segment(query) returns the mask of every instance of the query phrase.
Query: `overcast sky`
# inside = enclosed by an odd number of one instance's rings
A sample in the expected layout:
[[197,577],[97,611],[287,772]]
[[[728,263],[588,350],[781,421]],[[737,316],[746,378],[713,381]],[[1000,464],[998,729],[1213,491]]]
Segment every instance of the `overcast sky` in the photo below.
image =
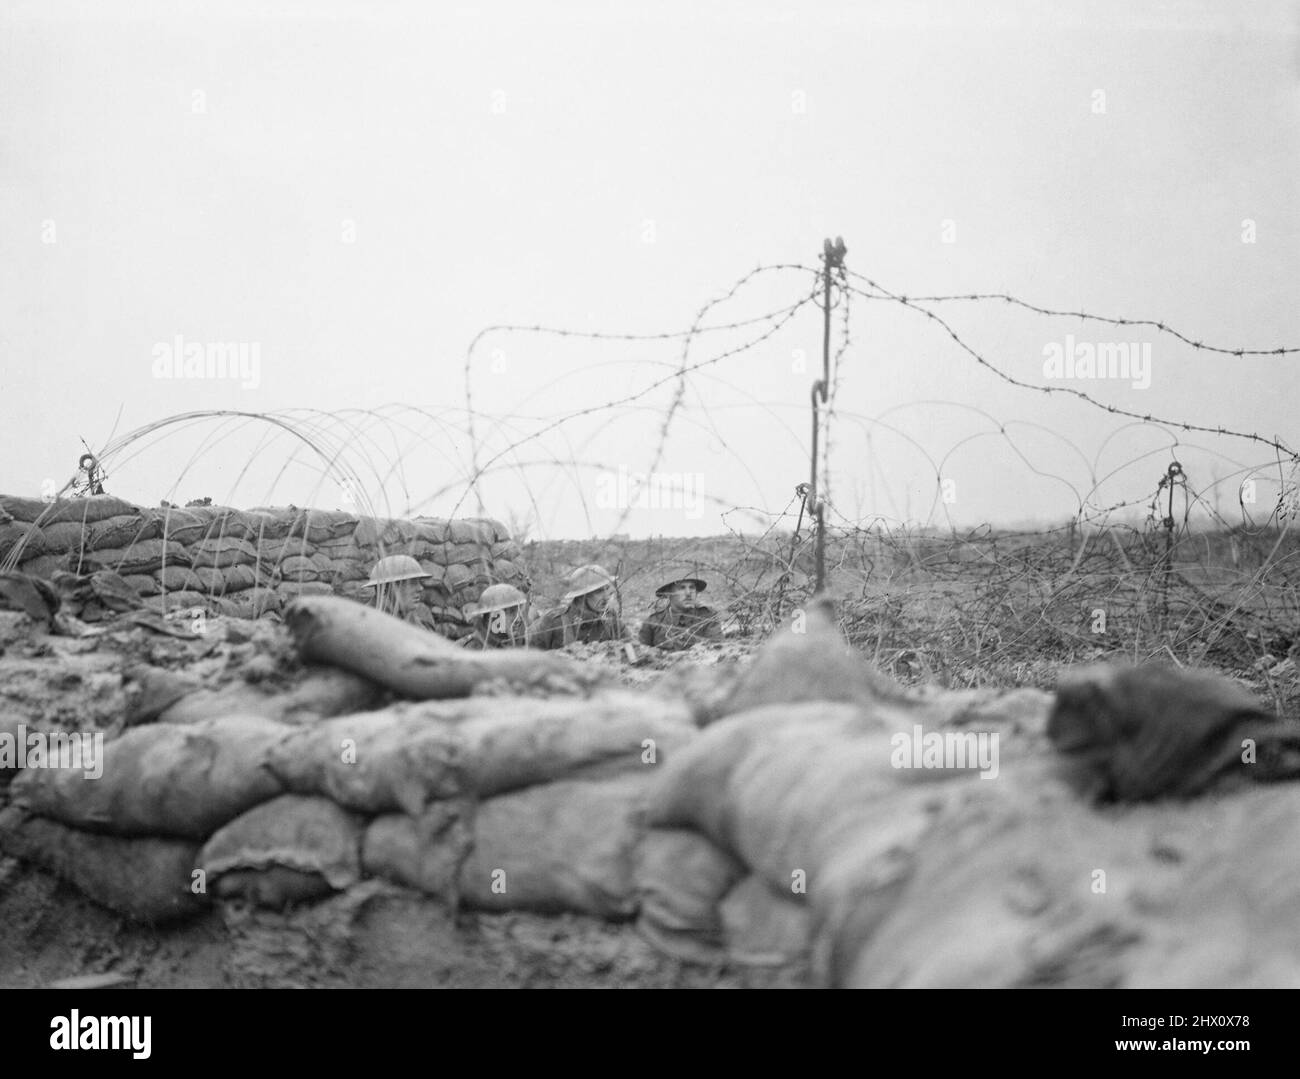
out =
[[[772,322],[660,341],[618,341],[522,332],[487,333],[473,349],[470,386],[483,479],[473,492],[464,358],[479,331],[501,323],[609,334],[658,334],[756,319],[808,296],[824,237],[844,236],[847,268],[903,295],[1006,291],[1041,306],[1166,322],[1192,339],[1229,348],[1300,347],[1300,6],[1294,3],[493,3],[491,10],[426,3],[9,3],[0,14],[0,492],[31,495],[70,479],[85,444],[106,449],[107,490],[145,504],[205,497],[235,505],[375,506],[389,513],[486,512],[542,536],[701,534],[752,528],[787,508],[808,472],[809,388],[820,372],[822,313],[810,303],[766,338]],[[1238,483],[1275,456],[1260,444],[1133,423],[1072,398],[1008,386],[915,309],[852,295],[831,435],[831,517],[977,525],[1062,520],[1080,507],[1146,501],[1175,455],[1197,491],[1235,513]],[[933,305],[973,350],[1022,382],[1078,388],[1119,409],[1299,443],[1296,356],[1240,358],[1194,350],[1149,328],[1118,328],[985,302]],[[1123,343],[1151,361],[1144,377],[1051,379],[1045,357]],[[215,343],[241,344],[249,366],[237,377],[165,377],[174,356]],[[122,436],[183,413],[256,413],[172,423],[124,445]],[[639,505],[632,478],[653,468],[656,482]],[[837,345],[844,330],[844,296],[832,314]],[[684,361],[700,369],[654,387]]]

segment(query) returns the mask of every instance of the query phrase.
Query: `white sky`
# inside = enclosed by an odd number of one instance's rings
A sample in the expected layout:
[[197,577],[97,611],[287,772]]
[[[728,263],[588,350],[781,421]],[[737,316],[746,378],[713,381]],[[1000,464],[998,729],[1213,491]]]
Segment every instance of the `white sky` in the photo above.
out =
[[[229,504],[347,505],[349,475],[358,501],[394,512],[473,512],[463,370],[467,346],[481,329],[503,323],[628,334],[679,331],[758,264],[815,264],[825,235],[846,238],[849,267],[900,293],[1009,292],[1043,306],[1165,321],[1191,337],[1232,348],[1300,346],[1300,6],[1289,4],[494,3],[490,12],[430,3],[38,3],[0,7],[0,492],[31,495],[71,477],[80,453],[175,414],[215,410],[298,414],[334,468],[278,426],[216,419],[169,427],[107,459],[109,491],[146,504],[206,496]],[[781,512],[808,471],[808,389],[820,366],[821,313],[810,304],[773,338],[691,375],[657,469],[686,483],[686,498],[651,508],[609,506],[601,476],[649,470],[675,385],[559,425],[511,451],[510,443],[572,413],[638,392],[681,361],[680,342],[605,342],[523,333],[486,335],[474,351],[473,398],[481,463],[506,450],[479,488],[485,512],[544,536],[720,533],[719,506]],[[831,500],[842,519],[893,518],[964,526],[1064,519],[1085,497],[1100,505],[1149,498],[1170,459],[1171,433],[998,382],[929,321],[897,305],[854,299],[832,442]],[[1152,331],[1129,332],[987,304],[938,307],[969,344],[1016,378],[1042,385],[1044,347],[1058,341],[1150,343],[1151,385],[1069,383],[1123,409],[1300,442],[1295,415],[1300,357],[1240,359],[1196,352]],[[257,343],[259,384],[153,377],[155,344],[183,340]],[[1238,481],[1270,452],[1239,440],[1189,435],[1176,451],[1196,488],[1235,507]],[[792,303],[812,284],[800,271],[768,271],[705,316],[704,325],[753,317]],[[745,339],[723,332],[695,338],[688,359],[697,363]],[[942,504],[933,460],[952,484]]]

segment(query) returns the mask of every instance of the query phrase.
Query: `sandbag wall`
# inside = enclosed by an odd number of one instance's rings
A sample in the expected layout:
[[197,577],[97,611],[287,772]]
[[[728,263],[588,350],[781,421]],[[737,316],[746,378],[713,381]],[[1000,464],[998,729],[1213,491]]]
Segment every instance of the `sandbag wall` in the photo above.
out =
[[[121,574],[150,607],[163,611],[201,610],[249,619],[277,612],[298,595],[337,594],[366,599],[364,583],[374,563],[384,555],[411,554],[430,575],[419,613],[453,639],[468,632],[462,609],[494,582],[528,585],[519,549],[499,522],[484,518],[449,520],[434,518],[384,519],[337,511],[285,507],[245,510],[214,506],[142,508],[109,495],[48,502],[0,495],[0,564],[48,579],[60,571],[83,575],[105,568]],[[80,614],[84,621],[96,621],[104,614],[92,605]]]
[[11,779],[12,804],[0,810],[0,851],[41,865],[112,910],[145,922],[166,922],[201,912],[211,897],[235,897],[277,908],[343,891],[367,876],[407,886],[459,907],[489,911],[575,912],[626,920],[637,912],[636,859],[643,796],[663,764],[696,737],[687,705],[619,691],[590,698],[516,699],[483,697],[402,706],[294,726],[255,716],[231,715],[191,724],[150,723],[104,742],[96,769],[28,767]]

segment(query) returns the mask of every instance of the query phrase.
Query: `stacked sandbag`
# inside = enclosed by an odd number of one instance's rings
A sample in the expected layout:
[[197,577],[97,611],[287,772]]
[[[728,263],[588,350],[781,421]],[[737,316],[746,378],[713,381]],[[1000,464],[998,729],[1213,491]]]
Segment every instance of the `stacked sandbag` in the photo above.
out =
[[[698,736],[688,705],[624,691],[550,699],[486,697],[411,703],[292,725],[295,709],[315,703],[321,692],[293,690],[277,708],[274,696],[260,701],[267,714],[199,716],[221,708],[188,678],[143,667],[131,677],[140,683],[125,731],[103,744],[95,777],[69,769],[26,767],[8,783],[13,812],[0,820],[0,849],[51,870],[100,903],[132,919],[159,922],[196,913],[214,896],[279,909],[339,892],[368,875],[421,891],[456,909],[574,912],[614,919],[631,919],[641,903],[635,875],[647,793],[658,771]],[[323,686],[331,702],[356,680],[345,676],[345,686]],[[115,869],[123,865],[139,878],[125,881]],[[225,706],[248,702],[246,694],[229,696]]]
[[237,716],[188,727],[159,725],[136,728],[102,744],[96,759],[79,768],[27,765],[9,784],[11,805],[0,817],[0,850],[41,866],[80,889],[96,901],[136,921],[165,922],[201,911],[208,899],[206,885],[194,871],[200,846],[212,833],[251,808],[282,793],[280,783],[260,765],[268,749],[290,729],[262,718]]
[[[430,575],[415,614],[447,636],[457,638],[470,632],[463,610],[491,583],[528,584],[519,548],[500,523],[485,517],[451,521],[433,518],[402,520],[366,517],[346,512],[285,507],[242,510],[210,505],[139,507],[107,495],[51,501],[0,496],[0,562],[41,578],[67,572],[81,579],[99,572],[114,572],[127,582],[146,607],[165,612],[201,611],[245,619],[279,614],[286,604],[301,596],[337,594],[368,601],[365,583],[375,562],[387,555],[410,554]],[[102,604],[90,607],[92,622],[108,616],[114,608]]]
[[302,797],[324,797],[348,811],[372,817],[362,843],[363,870],[458,905],[484,910],[572,911],[610,918],[629,918],[636,912],[635,851],[644,833],[644,803],[649,784],[663,763],[685,748],[696,735],[687,707],[627,693],[612,693],[591,698],[519,699],[485,697],[394,706],[378,712],[339,717],[297,730],[269,753],[266,766],[288,790]]

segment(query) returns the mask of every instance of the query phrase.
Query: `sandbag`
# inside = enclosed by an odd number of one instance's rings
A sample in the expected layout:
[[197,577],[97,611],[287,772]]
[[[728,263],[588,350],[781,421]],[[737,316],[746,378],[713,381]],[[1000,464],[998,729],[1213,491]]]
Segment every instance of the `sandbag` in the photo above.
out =
[[78,584],[74,590],[96,600],[106,611],[125,612],[142,607],[141,596],[124,577],[109,570],[100,570],[83,579],[84,584]]
[[19,563],[19,569],[26,574],[47,579],[52,578],[55,573],[69,570],[67,555],[51,554],[44,554],[33,557],[26,557],[25,552]]
[[340,511],[318,510],[304,510],[294,520],[289,532],[290,537],[304,537],[312,543],[326,539],[353,535],[357,525],[357,519],[354,515]]
[[1098,812],[1074,797],[1023,797],[998,783],[980,785],[981,798],[941,817],[920,850],[915,871],[887,917],[866,934],[853,921],[854,902],[862,904],[862,890],[846,899],[824,925],[833,946],[826,983],[855,987],[880,987],[1273,988],[1300,985],[1300,939],[1292,913],[1300,901],[1300,865],[1278,852],[1295,850],[1300,842],[1300,788],[1287,784],[1190,802],[1125,805]]
[[254,807],[217,830],[199,852],[196,866],[206,875],[208,888],[219,898],[241,896],[263,906],[276,907],[346,888],[360,880],[361,820],[327,799],[284,795]]
[[376,817],[365,831],[362,846],[362,868],[367,875],[378,876],[442,899],[454,910],[459,904],[458,882],[461,869],[473,843],[472,807],[466,800],[432,802],[418,816],[387,814]]
[[267,613],[279,612],[283,606],[283,601],[274,589],[267,587],[256,587],[237,593],[239,599],[249,605],[254,617],[260,617]]
[[256,545],[259,539],[263,541],[281,539],[289,534],[292,524],[292,518],[262,511],[243,511],[235,509],[224,509],[210,524],[206,535],[211,539],[231,538],[244,539]]
[[514,561],[522,558],[522,549],[516,541],[507,539],[493,544],[490,550],[490,555],[494,562],[498,560],[505,560]]
[[139,508],[114,496],[102,495],[49,501],[0,495],[0,509],[8,513],[17,521],[44,525],[71,521],[81,523],[99,522],[110,518],[139,512]]
[[218,539],[208,538],[195,543],[190,549],[192,564],[196,567],[207,567],[224,568],[238,563],[249,564],[257,561],[257,549],[246,540],[232,537]]
[[136,593],[142,597],[157,595],[161,589],[154,575],[132,574],[130,575],[123,575],[123,579]]
[[750,875],[735,886],[719,904],[718,915],[723,927],[727,957],[733,962],[748,966],[804,967],[808,964],[812,935],[812,916],[806,895],[787,890],[784,894],[776,892],[757,875]]
[[171,540],[154,539],[141,541],[126,548],[108,548],[86,553],[82,559],[84,572],[89,572],[91,568],[106,568],[125,575],[154,573],[166,565],[190,566],[190,553],[180,544]]
[[434,560],[445,566],[455,564],[468,566],[479,562],[486,563],[490,553],[490,548],[476,543],[448,544],[437,547],[436,552],[433,556]]
[[249,603],[226,597],[217,597],[209,600],[217,613],[225,617],[246,620],[250,620],[256,617]]
[[54,524],[42,524],[41,529],[45,550],[49,553],[63,553],[79,551],[88,547],[86,526],[79,522],[68,521]]
[[106,548],[126,548],[137,542],[160,537],[162,533],[159,520],[151,513],[139,513],[110,518],[88,525],[86,543],[91,550]]
[[45,540],[40,528],[30,523],[12,521],[0,524],[0,559],[6,558],[13,550],[18,549],[20,560],[35,558],[45,553]]
[[261,542],[281,539],[288,536],[293,524],[293,518],[286,514],[263,510],[251,510],[249,511],[237,511],[241,523],[246,526],[248,539],[256,545]]
[[351,536],[354,543],[360,547],[372,549],[383,548],[403,548],[419,538],[420,530],[417,522],[399,519],[364,517],[360,517]]
[[365,582],[369,576],[369,570],[367,564],[360,561],[340,558],[328,559],[328,564],[324,572],[327,578],[335,580],[341,583],[350,582]]
[[306,581],[318,581],[320,577],[319,568],[313,559],[295,555],[291,555],[283,560],[279,565],[278,572],[281,578],[287,581],[301,582]]
[[[364,711],[378,704],[382,695],[380,688],[356,675],[333,668],[309,668],[299,684],[287,691],[267,694],[248,684],[239,682],[214,690],[188,685],[184,692],[178,692],[153,712],[161,723],[191,724],[235,714],[259,716],[281,723],[296,725],[312,724],[321,719]],[[171,687],[160,682],[158,689],[171,693]]]
[[460,890],[463,905],[482,910],[532,910],[547,913],[569,911],[616,919],[632,917],[637,908],[633,853],[644,831],[642,807],[646,778],[634,775],[601,782],[571,781],[557,782],[491,798],[478,805],[474,821],[474,846],[461,871]]
[[19,612],[48,628],[52,626],[55,616],[62,606],[62,598],[59,590],[44,579],[21,571],[0,571],[0,609]]
[[456,590],[473,583],[474,575],[466,566],[456,563],[445,565],[440,583],[442,588],[451,596]]
[[444,544],[448,542],[449,534],[448,522],[444,519],[438,518],[415,518],[413,522],[415,529],[415,539],[431,544]]
[[327,796],[341,805],[371,814],[400,810],[414,816],[422,812],[427,802],[460,794],[465,786],[459,771],[460,744],[452,729],[383,711],[338,717],[293,732],[267,754],[266,766],[289,791]]
[[[591,697],[562,697],[550,699],[469,698],[470,713],[455,729],[462,743],[461,772],[470,789],[484,796],[583,774],[647,773],[662,767],[698,735],[684,703],[659,700],[628,692],[607,692]],[[431,715],[431,706],[423,706],[422,714]]]
[[304,596],[290,606],[284,616],[303,659],[343,667],[408,697],[423,699],[468,696],[475,686],[497,679],[534,683],[550,678],[559,683],[589,683],[602,676],[587,673],[563,657],[524,649],[469,652],[432,633],[377,610],[340,597]]
[[156,724],[133,728],[103,745],[101,777],[87,780],[81,771],[26,768],[10,785],[15,802],[38,814],[81,828],[123,835],[154,835],[202,839],[242,812],[283,792],[283,785],[262,765],[269,751],[288,733],[285,726],[259,717],[230,716],[189,726]]
[[690,830],[650,828],[636,848],[635,879],[639,908],[638,931],[660,950],[677,957],[694,961],[707,961],[720,958],[717,951],[723,944],[719,903],[747,871],[740,862],[699,833]]
[[154,591],[204,593],[207,589],[204,581],[193,570],[182,566],[169,565],[162,568],[154,575],[157,585]]
[[978,767],[949,768],[895,767],[896,735],[910,734],[912,713],[893,714],[883,705],[871,710],[836,703],[808,703],[753,710],[715,724],[679,752],[659,774],[648,814],[652,824],[695,827],[760,874],[773,889],[784,891],[800,873],[811,887],[846,836],[870,857],[912,850],[929,825],[931,812],[972,784],[983,785]]
[[474,518],[470,519],[455,519],[448,522],[448,541],[453,544],[472,544],[478,547],[490,547],[495,540],[495,532],[491,523],[486,523],[481,519]]
[[911,696],[904,688],[873,668],[864,657],[850,648],[837,630],[829,601],[815,601],[789,626],[780,628],[761,648],[712,718],[720,718],[768,705],[819,700],[844,702],[905,701]]
[[270,573],[284,560],[291,557],[309,557],[314,551],[314,547],[310,545],[302,538],[284,538],[272,540],[265,540],[257,547],[258,563],[266,573]]
[[[257,586],[259,582],[265,587],[270,583],[266,575],[259,575],[256,563],[247,564],[238,563],[230,565],[219,571],[224,576],[225,593],[230,594],[239,593]],[[239,598],[251,601],[251,597],[242,596]]]
[[212,522],[212,515],[200,512],[196,509],[182,509],[171,507],[165,507],[155,512],[160,536],[179,543],[187,547],[204,538],[207,534]]
[[180,920],[201,913],[207,905],[207,896],[193,890],[193,868],[200,845],[190,841],[152,837],[122,838],[84,832],[45,818],[28,816],[15,806],[0,811],[0,847],[5,853],[41,867],[70,884],[101,905],[134,921],[159,924]]

